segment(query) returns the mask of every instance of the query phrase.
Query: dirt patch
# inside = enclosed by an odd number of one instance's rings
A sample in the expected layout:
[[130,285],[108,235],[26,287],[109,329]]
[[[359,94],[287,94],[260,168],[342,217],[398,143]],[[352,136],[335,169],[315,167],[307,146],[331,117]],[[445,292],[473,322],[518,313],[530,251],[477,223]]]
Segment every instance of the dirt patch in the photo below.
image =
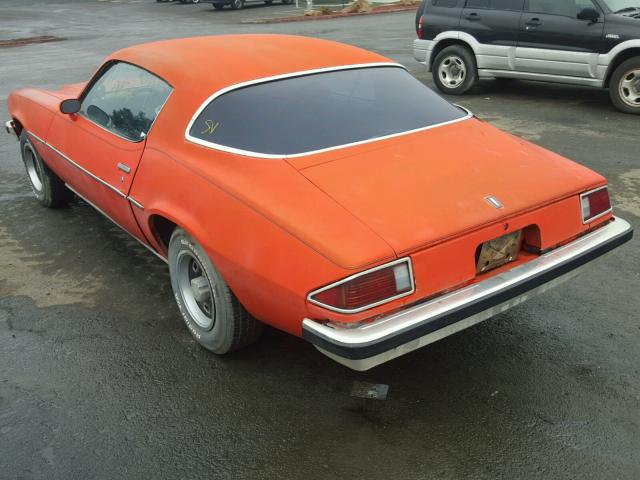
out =
[[56,42],[65,40],[67,39],[62,37],[48,36],[43,36],[27,37],[23,38],[4,40],[0,40],[0,48],[9,48],[23,46],[33,44],[40,44],[45,43]]
[[304,21],[326,20],[329,19],[378,14],[399,12],[417,9],[417,5],[410,5],[395,4],[391,5],[385,5],[374,7],[369,11],[352,13],[342,12],[337,12],[324,15],[304,15],[288,17],[263,19],[248,20],[240,23],[247,24],[263,24],[282,23]]

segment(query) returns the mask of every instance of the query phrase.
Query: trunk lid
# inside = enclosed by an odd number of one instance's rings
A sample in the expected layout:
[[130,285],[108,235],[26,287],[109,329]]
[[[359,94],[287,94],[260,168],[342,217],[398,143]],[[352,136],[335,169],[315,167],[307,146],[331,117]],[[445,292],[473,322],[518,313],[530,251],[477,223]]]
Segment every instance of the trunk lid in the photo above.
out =
[[[576,194],[605,181],[601,176],[580,165],[504,132],[476,119],[461,122],[395,138],[334,151],[323,154],[288,160],[305,177],[377,233],[400,255],[428,246]],[[502,205],[498,207],[490,197],[497,199]]]

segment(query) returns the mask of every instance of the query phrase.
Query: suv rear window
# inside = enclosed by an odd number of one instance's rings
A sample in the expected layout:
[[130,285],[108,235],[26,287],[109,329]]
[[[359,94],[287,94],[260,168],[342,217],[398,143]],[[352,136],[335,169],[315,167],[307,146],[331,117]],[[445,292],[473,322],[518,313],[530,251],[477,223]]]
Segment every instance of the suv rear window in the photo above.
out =
[[200,112],[188,131],[188,139],[197,143],[215,148],[230,149],[254,156],[284,156],[301,155],[421,129],[464,118],[467,113],[447,102],[400,67],[368,67],[318,73],[259,83],[233,90],[215,98]]

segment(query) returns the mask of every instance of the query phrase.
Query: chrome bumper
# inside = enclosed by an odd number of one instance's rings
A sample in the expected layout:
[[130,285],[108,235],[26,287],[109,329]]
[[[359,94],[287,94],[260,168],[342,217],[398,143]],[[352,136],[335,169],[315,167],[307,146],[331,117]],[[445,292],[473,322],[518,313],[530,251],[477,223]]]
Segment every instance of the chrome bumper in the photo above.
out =
[[11,120],[5,122],[5,128],[7,133],[14,136],[14,137],[19,138],[19,137],[15,129],[15,125],[13,121]]
[[533,260],[480,282],[384,317],[354,329],[337,328],[308,319],[303,320],[303,337],[332,359],[355,370],[363,371],[453,334],[507,310],[522,303],[536,294],[544,292],[577,275],[583,267],[631,239],[633,234],[632,226],[623,219],[617,218],[610,223],[572,242],[540,256]]

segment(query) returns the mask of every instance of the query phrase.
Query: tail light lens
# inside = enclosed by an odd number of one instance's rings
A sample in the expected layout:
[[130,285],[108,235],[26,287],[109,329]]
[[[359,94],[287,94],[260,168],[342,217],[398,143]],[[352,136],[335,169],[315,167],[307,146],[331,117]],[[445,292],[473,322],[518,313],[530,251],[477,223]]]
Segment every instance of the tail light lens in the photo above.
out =
[[418,24],[418,29],[417,34],[419,39],[422,39],[423,37],[423,16],[420,16]]
[[583,223],[587,223],[608,213],[612,210],[607,186],[588,192],[581,195],[581,206]]
[[310,302],[331,310],[343,313],[353,313],[365,310],[410,294],[414,292],[414,280],[410,260],[406,258],[352,276],[340,281],[317,290],[309,294],[308,298]]

